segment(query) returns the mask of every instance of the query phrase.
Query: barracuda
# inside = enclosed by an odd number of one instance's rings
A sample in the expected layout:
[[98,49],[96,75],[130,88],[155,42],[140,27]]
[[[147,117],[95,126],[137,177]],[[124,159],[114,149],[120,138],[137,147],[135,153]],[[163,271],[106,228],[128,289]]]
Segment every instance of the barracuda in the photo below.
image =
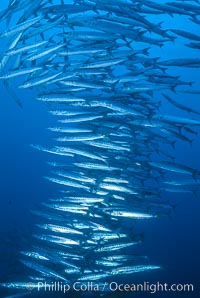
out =
[[32,45],[28,45],[21,48],[19,48],[7,51],[6,54],[6,56],[10,56],[20,54],[18,53],[26,52],[32,49],[37,48],[46,44],[47,42],[48,41],[43,41]]
[[30,20],[28,20],[22,23],[17,25],[12,28],[9,29],[11,30],[6,31],[0,35],[0,38],[7,38],[22,31],[24,31],[41,20],[41,16],[34,18]]
[[100,160],[101,161],[106,162],[106,159],[95,154],[91,152],[82,150],[75,149],[72,147],[73,148],[67,147],[58,147],[57,145],[56,149],[58,152],[71,154],[85,157],[96,160]]
[[52,80],[57,77],[61,74],[63,73],[61,72],[59,73],[57,73],[50,76],[46,77],[42,79],[38,79],[38,78],[27,82],[24,84],[18,86],[19,89],[24,89],[40,85],[44,84]]
[[36,238],[44,241],[60,244],[65,245],[78,245],[80,244],[79,241],[75,241],[71,239],[66,238],[57,236],[44,234],[45,235],[32,235]]
[[146,271],[160,269],[160,267],[159,266],[155,266],[151,265],[152,266],[144,265],[142,266],[133,266],[121,267],[113,269],[112,272],[113,275],[118,274],[129,274],[141,272]]
[[70,137],[66,136],[57,138],[56,140],[60,142],[81,142],[93,140],[102,139],[106,136],[103,135],[93,134],[87,134],[83,136],[82,135]]
[[120,243],[108,244],[104,245],[99,247],[95,249],[95,251],[100,252],[107,252],[119,250],[135,245],[139,244],[141,242],[120,242],[122,243],[118,242]]
[[111,216],[118,217],[130,218],[137,219],[146,219],[155,218],[157,217],[156,213],[155,215],[153,214],[152,214],[137,212],[131,212],[127,210],[119,209],[114,210],[107,208],[109,209],[104,208],[103,211],[104,212],[111,215]]
[[45,230],[49,230],[55,232],[66,234],[77,234],[82,235],[83,233],[74,229],[68,227],[60,226],[49,224],[37,224],[36,226],[40,228]]
[[46,267],[36,263],[23,260],[20,260],[24,265],[33,270],[41,273],[45,275],[46,276],[55,277],[53,278],[62,280],[66,282],[68,282],[68,280],[61,275],[54,271],[54,270],[47,268]]
[[63,180],[57,178],[51,177],[44,177],[48,180],[53,182],[57,184],[62,184],[60,185],[67,186],[77,188],[81,188],[86,190],[89,191],[90,191],[90,188],[89,187],[84,185],[80,183],[75,182],[67,179],[63,179]]
[[[144,278],[147,272],[162,267],[150,264],[148,257],[137,253],[143,244],[143,234],[139,232],[143,223],[153,221],[161,217],[171,215],[182,195],[191,198],[198,193],[200,184],[200,172],[197,161],[195,168],[185,162],[181,163],[180,158],[185,159],[184,149],[181,157],[177,155],[176,144],[183,149],[188,143],[194,147],[186,152],[189,157],[193,155],[200,122],[198,118],[200,112],[195,100],[200,91],[197,73],[200,67],[200,60],[196,54],[200,47],[200,38],[198,33],[200,5],[198,0],[189,1],[125,0],[71,0],[67,5],[65,0],[10,0],[1,2],[0,21],[0,38],[2,42],[0,57],[0,80],[6,92],[2,92],[2,99],[8,99],[10,94],[22,108],[22,101],[36,100],[36,106],[31,106],[32,118],[37,118],[38,122],[34,130],[43,122],[49,127],[40,137],[36,131],[34,138],[40,138],[43,145],[32,145],[32,148],[42,151],[46,166],[43,170],[45,178],[42,188],[41,198],[47,185],[50,197],[40,203],[37,199],[37,207],[30,211],[36,220],[32,236],[28,235],[26,246],[22,240],[18,256],[22,266],[8,267],[8,273],[13,272],[12,277],[5,275],[3,281],[9,281],[16,276],[22,276],[24,281],[30,281],[35,289],[36,281],[43,282],[61,281],[71,285],[78,280],[77,290],[82,291],[82,287],[87,287],[87,282],[97,282],[102,295],[111,294],[111,289],[104,284],[118,275],[123,280],[129,279],[134,280],[134,274],[142,272]],[[28,284],[17,282],[1,283],[4,297],[12,288],[13,298],[23,296]],[[43,104],[42,113],[46,111],[47,119],[36,108]],[[30,169],[35,159],[30,158]],[[7,114],[8,122],[14,120]],[[14,236],[12,245],[17,247]],[[5,260],[9,259],[5,249]],[[187,29],[182,28],[185,23]]]
[[0,79],[6,80],[9,79],[14,78],[20,76],[22,76],[32,73],[42,70],[42,67],[37,67],[28,69],[27,68],[23,70],[19,70],[13,71],[10,73],[5,74],[5,75],[0,77]]

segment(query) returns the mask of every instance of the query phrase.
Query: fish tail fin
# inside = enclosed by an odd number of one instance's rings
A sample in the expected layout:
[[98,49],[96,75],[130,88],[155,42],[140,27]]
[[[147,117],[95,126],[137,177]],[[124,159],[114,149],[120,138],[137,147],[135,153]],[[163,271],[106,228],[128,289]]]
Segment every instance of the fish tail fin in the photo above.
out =
[[189,84],[187,85],[191,86],[196,82],[192,81],[187,83]]
[[128,41],[126,39],[126,46],[131,49],[133,49],[132,45],[131,47],[132,40]]
[[14,100],[20,108],[23,108],[23,106],[20,99],[19,99],[15,93],[10,87],[8,82],[6,81],[8,80],[4,80],[4,84],[7,90],[10,95]]
[[115,92],[116,86],[120,81],[121,80],[117,80],[112,84],[111,88],[113,92]]
[[149,56],[149,50],[152,48],[148,47],[144,49],[143,48],[142,52],[144,55]]
[[177,37],[175,36],[168,35],[168,36],[170,40],[170,41],[174,42],[175,41]]
[[[165,22],[163,21],[162,21],[158,23],[156,27],[157,27],[161,28],[163,23]],[[163,31],[167,31],[169,30],[165,30]]]
[[196,170],[193,170],[192,176],[195,181],[199,179],[198,178],[200,177],[200,171]]
[[173,18],[174,16],[175,15],[171,12],[167,12],[169,15],[170,16]]
[[50,43],[56,44],[56,42],[54,40],[54,35],[50,37],[49,40]]
[[174,213],[176,212],[177,208],[179,205],[179,203],[175,203],[175,204],[170,205]]
[[188,139],[189,142],[192,149],[193,141],[195,140]]
[[176,141],[173,141],[172,144],[173,149],[175,150],[176,149],[175,144],[176,146]]
[[176,94],[176,89],[177,85],[173,85],[170,87],[172,92]]

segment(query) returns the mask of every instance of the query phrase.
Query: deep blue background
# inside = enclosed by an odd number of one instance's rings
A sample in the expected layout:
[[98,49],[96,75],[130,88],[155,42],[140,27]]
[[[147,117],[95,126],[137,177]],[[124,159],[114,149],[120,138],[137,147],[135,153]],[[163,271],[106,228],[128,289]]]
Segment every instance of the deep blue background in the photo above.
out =
[[[49,173],[49,167],[45,164],[51,157],[30,147],[30,144],[50,145],[52,141],[46,127],[52,126],[53,119],[48,113],[48,108],[39,102],[34,101],[28,92],[22,99],[23,109],[20,109],[8,94],[2,82],[0,82],[0,199],[0,280],[16,274],[19,265],[16,261],[19,250],[29,245],[34,224],[38,220],[31,216],[29,210],[38,206],[39,202],[47,200],[55,191],[55,186],[41,178]],[[200,235],[199,231],[200,225],[200,191],[197,196],[187,195],[177,195],[175,200],[179,203],[172,217],[164,217],[154,220],[137,224],[137,228],[145,233],[144,243],[136,250],[149,256],[152,263],[159,264],[164,268],[160,271],[141,274],[135,278],[139,280],[154,281],[173,283],[193,283],[197,289],[200,282]],[[184,162],[200,170],[200,141],[198,136],[192,146],[179,141],[174,152],[177,162]],[[172,43],[161,49],[153,49],[152,56],[161,56],[165,59],[188,56],[199,57],[199,51],[183,47],[183,40],[179,37],[173,45]],[[197,30],[196,26],[189,24],[184,18],[178,17],[171,18],[166,16],[167,21],[164,25],[173,28],[180,27],[190,30]],[[197,81],[198,77],[198,70],[188,69],[178,69],[174,68],[173,73],[182,74],[182,79]],[[200,109],[199,96],[191,96],[183,93],[177,97],[183,102],[194,108]],[[184,116],[188,116],[165,102],[162,108],[162,113]],[[182,292],[180,297],[198,297],[197,292],[184,295]],[[178,293],[166,296],[178,297]],[[200,90],[199,82],[194,86]],[[153,21],[159,22],[155,16]],[[147,297],[143,293],[140,297]],[[195,115],[193,119],[199,119]],[[158,297],[162,297],[160,292]]]

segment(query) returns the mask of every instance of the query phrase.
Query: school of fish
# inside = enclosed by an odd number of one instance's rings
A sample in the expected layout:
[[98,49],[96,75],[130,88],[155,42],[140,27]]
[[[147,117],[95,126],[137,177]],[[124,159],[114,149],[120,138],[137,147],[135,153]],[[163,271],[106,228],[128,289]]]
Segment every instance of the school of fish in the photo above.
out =
[[[173,206],[166,197],[179,193],[188,194],[197,192],[200,184],[200,170],[176,161],[173,154],[176,143],[180,141],[191,144],[200,125],[200,112],[190,106],[191,97],[200,94],[200,89],[194,87],[193,82],[182,79],[182,69],[200,69],[200,58],[196,55],[171,59],[154,56],[152,52],[180,42],[196,54],[200,47],[200,33],[173,26],[165,29],[163,23],[178,17],[198,28],[200,21],[200,0],[187,1],[179,0],[174,1],[96,0],[53,1],[39,0],[10,0],[7,8],[0,12],[1,31],[0,40],[2,47],[0,59],[0,79],[17,103],[22,107],[24,94],[45,104],[54,124],[48,128],[52,135],[53,146],[49,147],[44,144],[32,144],[32,147],[44,152],[49,156],[49,174],[44,178],[55,184],[57,195],[42,203],[40,210],[31,210],[38,220],[29,251],[21,251],[20,261],[27,269],[28,274],[25,279],[37,288],[37,281],[61,281],[69,283],[95,281],[101,286],[104,281],[112,280],[113,276],[127,276],[160,268],[160,264],[150,264],[146,256],[134,254],[134,248],[142,242],[143,236],[135,231],[135,224],[142,220],[150,220],[162,216],[168,216],[173,210]],[[25,281],[16,280],[0,284],[2,287],[14,290],[27,290]],[[173,106],[179,116],[161,113],[163,103]],[[181,102],[181,94],[188,97],[188,104]],[[17,294],[9,297],[23,297],[26,293]]]

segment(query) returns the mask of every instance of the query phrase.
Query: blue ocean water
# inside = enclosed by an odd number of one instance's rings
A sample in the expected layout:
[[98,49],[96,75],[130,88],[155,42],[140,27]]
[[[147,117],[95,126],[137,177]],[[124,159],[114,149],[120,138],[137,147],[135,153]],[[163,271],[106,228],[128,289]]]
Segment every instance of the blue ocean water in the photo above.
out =
[[[0,280],[5,281],[13,279],[15,280],[20,268],[22,277],[27,272],[18,261],[19,251],[27,249],[32,240],[31,236],[34,231],[35,216],[30,215],[30,209],[38,208],[39,204],[46,201],[56,193],[56,186],[43,179],[49,172],[49,166],[45,163],[50,160],[49,156],[30,147],[30,144],[44,144],[49,148],[53,143],[52,138],[46,128],[53,125],[53,118],[47,113],[47,107],[40,102],[35,101],[29,92],[21,98],[23,109],[19,108],[0,81],[1,98],[0,111],[0,134],[1,138],[0,155],[0,187],[1,191],[0,214]],[[199,286],[200,276],[199,272],[200,262],[199,252],[200,248],[200,239],[199,235],[200,219],[199,215],[200,207],[200,195],[198,191],[196,194],[173,194],[173,201],[176,206],[173,213],[169,216],[161,217],[147,221],[136,223],[137,230],[144,234],[144,242],[134,251],[148,256],[151,262],[161,265],[162,269],[155,272],[140,273],[132,279],[136,282],[149,281],[147,282],[185,283],[194,284],[195,293],[161,293],[157,294],[141,293],[137,297],[148,297],[152,295],[159,297],[199,297]],[[175,150],[171,149],[177,162],[182,162],[192,167],[200,169],[200,140],[198,135],[192,145],[177,140]],[[170,43],[160,49],[154,47],[150,54],[155,57],[160,57],[164,60],[171,59],[175,57],[198,57],[200,51],[183,47],[184,40],[179,38],[174,43]],[[195,81],[195,88],[199,90],[200,84],[199,69],[185,68],[177,68],[173,67],[173,74],[181,74],[181,80]],[[196,31],[198,27],[190,22],[184,21],[182,17],[175,17],[164,16],[164,26],[179,27],[188,31]],[[192,95],[181,93],[180,98],[182,102],[195,109],[200,110],[199,101],[199,95]],[[162,113],[179,116],[185,116],[185,114],[164,101],[161,109]],[[151,16],[153,22],[157,22],[157,16]]]

